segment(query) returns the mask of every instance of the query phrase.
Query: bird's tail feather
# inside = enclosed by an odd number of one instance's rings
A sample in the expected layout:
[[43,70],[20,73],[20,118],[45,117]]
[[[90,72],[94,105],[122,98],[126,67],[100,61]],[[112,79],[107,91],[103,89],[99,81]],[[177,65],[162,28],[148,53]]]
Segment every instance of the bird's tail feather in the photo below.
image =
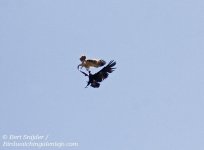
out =
[[105,61],[101,59],[100,61],[99,59],[99,65],[100,67],[105,65],[106,63],[106,61]]

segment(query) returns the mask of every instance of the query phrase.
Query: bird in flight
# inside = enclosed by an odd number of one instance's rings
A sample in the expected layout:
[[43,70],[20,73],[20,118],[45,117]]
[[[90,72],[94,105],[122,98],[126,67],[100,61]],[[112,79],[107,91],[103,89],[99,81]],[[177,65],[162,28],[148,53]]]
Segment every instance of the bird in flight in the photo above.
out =
[[91,71],[89,71],[89,74],[86,73],[82,71],[79,72],[83,73],[86,76],[88,76],[89,80],[87,83],[86,87],[85,87],[86,89],[89,85],[93,87],[94,88],[99,88],[100,84],[99,82],[101,82],[108,77],[109,73],[111,73],[117,68],[113,68],[116,64],[117,63],[113,60],[109,62],[109,64],[104,67],[98,72],[94,74],[91,74]]
[[84,66],[88,72],[89,70],[89,68],[92,67],[96,67],[97,68],[105,65],[106,63],[104,60],[100,59],[86,59],[86,56],[81,56],[80,58],[81,64],[79,64],[77,68],[78,68],[78,71],[80,66],[81,66],[81,70]]

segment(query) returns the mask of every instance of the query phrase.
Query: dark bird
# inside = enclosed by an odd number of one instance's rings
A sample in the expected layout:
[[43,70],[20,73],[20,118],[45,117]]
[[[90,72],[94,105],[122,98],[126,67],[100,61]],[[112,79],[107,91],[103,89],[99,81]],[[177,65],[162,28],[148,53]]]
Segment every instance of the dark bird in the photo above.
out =
[[84,88],[86,88],[90,85],[94,88],[99,88],[100,84],[99,82],[101,82],[108,77],[109,73],[111,73],[117,68],[113,68],[116,64],[117,63],[113,60],[109,62],[109,64],[104,67],[98,72],[94,74],[91,74],[90,70],[89,73],[89,74],[84,73],[86,72],[80,71],[80,72],[84,74],[84,75],[89,77],[89,81],[87,82],[87,86]]
[[77,68],[79,69],[80,65],[82,70],[83,67],[85,67],[87,71],[88,71],[90,67],[96,67],[97,68],[105,65],[106,63],[104,60],[100,59],[86,59],[86,55],[85,57],[84,55],[80,57],[81,64],[79,64]]

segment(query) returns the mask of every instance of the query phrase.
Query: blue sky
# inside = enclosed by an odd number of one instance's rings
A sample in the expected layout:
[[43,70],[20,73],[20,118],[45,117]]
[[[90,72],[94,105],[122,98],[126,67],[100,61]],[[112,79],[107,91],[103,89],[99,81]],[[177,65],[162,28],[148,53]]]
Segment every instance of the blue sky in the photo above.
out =
[[[1,136],[6,135],[49,135],[49,141],[70,142],[78,142],[80,146],[69,149],[88,150],[114,150],[136,150],[204,150],[204,144],[204,68],[204,0],[198,0],[125,0],[105,0],[101,1],[93,0],[0,0],[0,103],[0,116],[1,120],[0,131]],[[100,89],[84,88],[87,80],[77,69],[77,65],[80,63],[79,58],[83,54],[90,58],[101,58],[107,61],[117,60],[116,70],[101,85]],[[18,149],[18,147],[2,147],[0,149]],[[19,149],[29,149],[27,146]],[[1,144],[5,141],[1,138]],[[50,147],[46,149],[58,149]],[[91,72],[99,71],[95,69]]]

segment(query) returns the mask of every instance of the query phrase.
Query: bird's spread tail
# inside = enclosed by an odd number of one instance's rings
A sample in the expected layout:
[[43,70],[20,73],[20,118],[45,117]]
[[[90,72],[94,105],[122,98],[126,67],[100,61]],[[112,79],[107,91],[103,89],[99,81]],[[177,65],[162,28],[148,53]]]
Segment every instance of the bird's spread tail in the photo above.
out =
[[99,88],[100,86],[101,85],[97,82],[93,82],[92,84],[91,82],[91,86],[94,88]]

